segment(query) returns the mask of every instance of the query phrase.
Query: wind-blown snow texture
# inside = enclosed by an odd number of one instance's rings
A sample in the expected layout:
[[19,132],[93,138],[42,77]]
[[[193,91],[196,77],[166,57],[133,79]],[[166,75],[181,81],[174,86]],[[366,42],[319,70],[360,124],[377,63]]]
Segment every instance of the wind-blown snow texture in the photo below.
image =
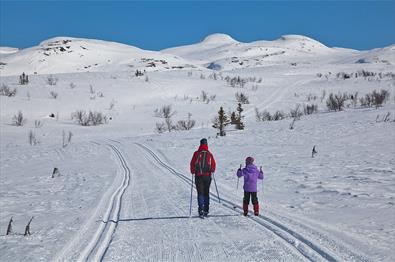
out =
[[[277,40],[242,43],[223,33],[207,36],[201,43],[154,52],[120,44],[96,40],[62,37],[46,40],[38,46],[26,49],[0,48],[0,85],[18,89],[15,97],[0,96],[0,261],[241,261],[393,261],[395,240],[395,82],[395,46],[365,51],[328,47],[308,37],[288,35]],[[214,183],[211,188],[211,216],[204,220],[197,218],[196,194],[193,190],[192,218],[188,216],[191,184],[188,162],[202,137],[206,137],[217,162],[216,180],[222,202],[218,203]],[[236,170],[248,155],[255,157],[255,164],[263,168],[266,177],[258,186],[258,196],[261,206],[261,217],[241,216],[242,179],[237,190]],[[360,97],[379,89],[389,90],[391,96],[385,105],[376,109],[352,105],[348,99],[342,112],[329,112],[325,101],[330,93],[346,92]],[[238,131],[229,126],[225,137],[216,137],[216,130],[210,126],[221,105],[228,113],[237,107],[236,92],[246,93],[250,103],[242,106],[246,130]],[[254,109],[288,112],[297,105],[317,104],[319,111],[315,114],[301,117],[290,130],[291,118],[278,121],[256,122]],[[158,134],[154,131],[156,124],[164,121],[153,112],[164,105],[171,105],[176,112],[172,121],[185,120],[189,112],[197,124],[191,131],[175,131]],[[108,124],[96,126],[78,126],[70,116],[77,110],[97,111],[107,115]],[[225,79],[239,76],[248,80],[243,87],[231,87]],[[28,121],[22,126],[14,126],[12,118],[20,110]],[[19,76],[23,71],[29,75],[29,85],[19,85]],[[26,224],[32,216],[31,236],[23,236]],[[70,145],[62,146],[63,133],[67,135],[73,133]],[[5,235],[8,222],[13,217],[13,234]],[[37,145],[29,145],[29,131],[36,135]],[[207,92],[211,100],[202,102],[201,91]],[[313,159],[310,152],[315,144],[318,153]],[[51,179],[52,172],[56,166],[61,172]],[[48,78],[57,79],[55,86],[48,83]],[[136,69],[142,71],[144,76],[135,76]],[[389,121],[382,121],[389,111]],[[56,100],[50,92],[58,94]]]

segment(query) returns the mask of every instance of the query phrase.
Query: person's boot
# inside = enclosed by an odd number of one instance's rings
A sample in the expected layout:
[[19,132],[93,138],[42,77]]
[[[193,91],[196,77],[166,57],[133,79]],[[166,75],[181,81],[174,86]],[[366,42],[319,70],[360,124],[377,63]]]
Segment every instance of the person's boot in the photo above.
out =
[[259,215],[259,203],[255,203],[257,204],[253,204],[254,211],[254,215],[257,216]]
[[243,203],[243,215],[246,216],[247,216],[248,212],[248,204]]

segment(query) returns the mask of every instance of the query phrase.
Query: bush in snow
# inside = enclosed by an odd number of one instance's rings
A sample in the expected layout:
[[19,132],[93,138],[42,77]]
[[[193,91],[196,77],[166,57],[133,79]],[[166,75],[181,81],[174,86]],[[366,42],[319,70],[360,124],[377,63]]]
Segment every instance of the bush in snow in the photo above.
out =
[[47,76],[47,81],[48,85],[49,85],[53,86],[57,84],[58,79],[55,77],[51,75],[48,77]]
[[39,120],[35,120],[35,124],[34,122],[35,128],[41,128],[43,126],[43,122]]
[[51,91],[50,94],[51,97],[55,99],[58,97],[58,93],[53,91]]
[[293,119],[294,118],[300,119],[300,118],[303,114],[303,113],[300,108],[300,107],[299,103],[298,105],[296,105],[295,109],[291,109],[290,111],[290,115]]
[[14,114],[12,121],[13,119],[13,125],[18,126],[23,126],[26,122],[27,121],[24,117],[22,112],[20,110],[15,116]]
[[305,104],[303,110],[305,115],[309,115],[317,112],[318,110],[318,105],[314,104],[309,105],[308,103],[306,106]]
[[107,123],[107,117],[100,112],[93,111],[89,111],[89,113],[83,110],[79,110],[73,113],[72,114],[72,119],[76,119],[75,120],[79,125],[86,126],[94,126],[102,124]]
[[258,108],[255,108],[256,120],[259,121],[270,121],[272,120],[272,116],[271,115],[268,111],[264,110],[265,111],[260,112]]
[[74,89],[76,87],[76,83],[75,85],[72,81],[69,85],[71,89]]
[[235,95],[236,101],[243,104],[249,104],[248,96],[241,92],[239,94],[238,91]]
[[0,88],[0,95],[3,96],[12,97],[16,95],[17,91],[17,90],[15,87],[12,91],[6,84],[2,84],[2,86]]
[[272,116],[272,120],[274,121],[281,120],[285,118],[286,118],[286,114],[282,111],[281,110],[277,110]]
[[154,113],[155,117],[165,118],[170,118],[177,112],[173,111],[173,110],[171,105],[165,105],[158,109],[158,108],[154,110]]
[[389,91],[383,89],[379,92],[375,90],[372,93],[373,100],[373,104],[376,108],[380,107],[389,99],[390,95]]
[[332,110],[337,111],[341,111],[343,110],[345,101],[348,99],[348,95],[344,93],[345,94],[340,94],[340,93],[333,95],[335,94],[331,93],[326,101],[327,108],[331,111]]
[[30,129],[28,136],[28,138],[29,144],[33,146],[34,145],[40,144],[39,143],[39,142],[36,137],[35,133],[31,130]]
[[165,123],[161,122],[163,123],[156,123],[156,129],[155,127],[156,132],[161,133],[163,133],[166,129]]
[[23,72],[19,77],[19,81],[20,85],[25,85],[29,83],[29,80],[28,75]]
[[187,120],[179,120],[177,123],[177,130],[188,130],[192,129],[195,125],[196,121],[191,119],[192,114],[190,113],[188,113],[188,117]]

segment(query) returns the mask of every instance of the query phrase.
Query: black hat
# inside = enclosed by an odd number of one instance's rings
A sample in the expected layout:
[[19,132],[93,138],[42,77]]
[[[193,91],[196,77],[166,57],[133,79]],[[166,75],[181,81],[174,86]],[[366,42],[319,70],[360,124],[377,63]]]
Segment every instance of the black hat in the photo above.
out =
[[208,139],[204,138],[200,140],[200,145],[206,144],[207,146],[207,140]]

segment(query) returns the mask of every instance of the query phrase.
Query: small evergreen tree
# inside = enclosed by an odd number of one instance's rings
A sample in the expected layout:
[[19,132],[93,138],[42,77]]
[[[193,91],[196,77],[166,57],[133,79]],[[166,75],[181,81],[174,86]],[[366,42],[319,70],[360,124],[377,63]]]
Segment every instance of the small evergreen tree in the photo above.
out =
[[230,118],[231,122],[232,125],[236,124],[237,120],[236,113],[233,111],[231,114]]
[[240,114],[244,111],[243,110],[241,103],[238,103],[238,105],[237,109],[236,109],[238,113],[236,117],[236,129],[240,130],[244,130],[244,123],[242,121],[243,116]]
[[213,121],[213,127],[219,130],[219,135],[221,136],[225,136],[226,134],[224,130],[225,126],[227,126],[230,122],[230,121],[225,113],[225,112],[223,109],[223,107],[220,107],[220,109],[218,112],[218,117],[217,115]]

